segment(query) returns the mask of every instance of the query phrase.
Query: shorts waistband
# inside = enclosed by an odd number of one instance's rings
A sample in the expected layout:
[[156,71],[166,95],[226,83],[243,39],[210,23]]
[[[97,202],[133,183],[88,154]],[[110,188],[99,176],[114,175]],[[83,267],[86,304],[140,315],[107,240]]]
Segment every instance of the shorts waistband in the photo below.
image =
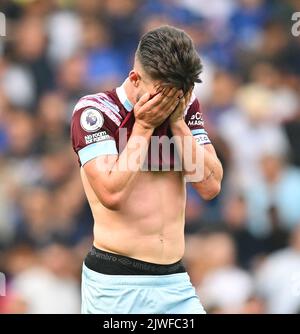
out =
[[117,254],[112,253],[98,249],[94,245],[86,257],[84,263],[87,268],[91,270],[101,274],[114,275],[168,275],[187,272],[186,271],[181,260],[175,263],[166,265],[152,263]]
[[191,285],[190,279],[187,272],[165,275],[109,275],[96,272],[90,269],[83,263],[83,271],[82,273],[84,282],[88,282],[93,285],[97,286],[108,287],[111,289],[118,289],[125,286],[138,287],[149,287],[153,288],[158,287],[168,287],[175,286],[178,288],[184,286]]

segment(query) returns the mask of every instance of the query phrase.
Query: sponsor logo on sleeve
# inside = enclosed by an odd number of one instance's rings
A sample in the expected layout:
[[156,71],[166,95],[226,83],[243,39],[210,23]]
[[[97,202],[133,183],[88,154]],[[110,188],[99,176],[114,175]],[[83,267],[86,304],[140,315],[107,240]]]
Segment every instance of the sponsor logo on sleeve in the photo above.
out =
[[90,132],[94,132],[98,130],[103,126],[104,122],[104,118],[102,114],[98,109],[92,108],[86,108],[82,113],[80,118],[80,122],[81,126],[85,131]]
[[110,139],[110,137],[107,133],[106,131],[103,131],[88,135],[85,136],[85,141],[86,145],[93,143],[95,143],[103,141]]
[[204,126],[204,122],[202,113],[200,112],[198,112],[196,113],[190,117],[190,119],[188,123],[188,126]]
[[208,144],[212,143],[211,142],[208,136],[209,135],[203,134],[198,134],[200,135],[195,135],[194,137],[198,144],[199,143],[201,145]]

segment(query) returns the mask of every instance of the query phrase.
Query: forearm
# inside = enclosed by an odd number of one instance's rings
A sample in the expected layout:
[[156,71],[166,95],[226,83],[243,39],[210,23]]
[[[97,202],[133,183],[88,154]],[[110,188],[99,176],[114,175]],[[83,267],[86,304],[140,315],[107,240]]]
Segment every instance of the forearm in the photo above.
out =
[[212,157],[210,167],[209,166],[210,171],[208,175],[204,177],[202,181],[196,182],[192,182],[192,185],[202,197],[203,199],[207,200],[211,200],[219,194],[221,190],[221,184],[223,177],[223,169],[221,164],[218,158],[210,151],[207,148],[208,145],[206,145],[205,150],[204,157],[205,155],[204,161],[206,162],[209,156]]
[[[219,193],[221,183],[223,176],[223,171],[222,166],[218,158],[212,145],[199,145],[193,136],[189,128],[183,120],[171,124],[171,130],[173,134],[179,156],[182,161],[184,171],[187,181],[192,183],[193,187],[197,190],[202,197],[209,200]],[[195,170],[191,170],[191,164],[196,167]],[[187,162],[187,156],[189,157]]]
[[147,153],[152,134],[153,134],[153,129],[146,129],[141,126],[137,123],[135,123],[130,137],[124,149],[115,162],[111,169],[108,171],[107,176],[111,185],[112,189],[116,191],[120,191],[126,188],[130,188],[132,182],[135,177],[140,170],[145,160]]

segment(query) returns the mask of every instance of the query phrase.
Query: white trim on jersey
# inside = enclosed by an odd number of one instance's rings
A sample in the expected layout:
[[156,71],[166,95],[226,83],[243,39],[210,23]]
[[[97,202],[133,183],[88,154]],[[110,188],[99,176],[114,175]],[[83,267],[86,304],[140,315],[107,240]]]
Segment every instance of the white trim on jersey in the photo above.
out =
[[128,112],[130,112],[132,111],[134,107],[130,101],[129,100],[125,91],[124,85],[125,81],[121,86],[116,89],[116,92],[118,97],[120,101]]
[[[102,101],[102,104],[99,99],[95,96],[97,95],[88,95],[90,96],[83,97],[76,105],[74,109],[73,114],[78,110],[82,109],[83,108],[93,107],[101,111],[102,112],[109,118],[119,127],[121,123],[121,119],[117,117],[113,111]],[[98,100],[100,102],[96,102],[92,100],[89,99],[94,98]]]
[[99,103],[105,104],[116,116],[122,120],[122,116],[120,114],[120,110],[118,106],[112,101],[110,99],[105,93],[98,93],[100,94],[95,94],[94,97],[95,98],[99,101]]
[[196,100],[196,96],[194,92],[193,91],[191,98],[191,99],[187,107],[184,112],[184,117],[186,116],[190,107],[194,102]]
[[115,141],[113,140],[108,140],[104,141],[91,144],[85,147],[78,151],[78,153],[80,160],[82,166],[88,162],[89,161],[100,156],[105,155],[117,155],[118,153]]

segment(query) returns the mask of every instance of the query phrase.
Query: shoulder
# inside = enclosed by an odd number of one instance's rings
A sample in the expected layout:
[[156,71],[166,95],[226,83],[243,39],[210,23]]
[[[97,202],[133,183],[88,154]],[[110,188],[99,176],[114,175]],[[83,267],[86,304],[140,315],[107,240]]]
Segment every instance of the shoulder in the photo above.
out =
[[74,151],[78,154],[80,163],[82,166],[89,161],[101,155],[114,155],[118,153],[115,141],[115,133],[121,123],[121,117],[118,113],[118,107],[111,101],[107,95],[103,93],[83,96],[75,106],[71,122],[71,138]]
[[90,121],[91,117],[95,120],[91,123],[96,122],[96,117],[99,122],[106,122],[112,123],[116,126],[120,126],[122,119],[118,105],[110,98],[108,94],[104,93],[97,93],[84,96],[78,101],[74,108],[72,116],[72,122],[78,120],[83,124],[85,120]]

